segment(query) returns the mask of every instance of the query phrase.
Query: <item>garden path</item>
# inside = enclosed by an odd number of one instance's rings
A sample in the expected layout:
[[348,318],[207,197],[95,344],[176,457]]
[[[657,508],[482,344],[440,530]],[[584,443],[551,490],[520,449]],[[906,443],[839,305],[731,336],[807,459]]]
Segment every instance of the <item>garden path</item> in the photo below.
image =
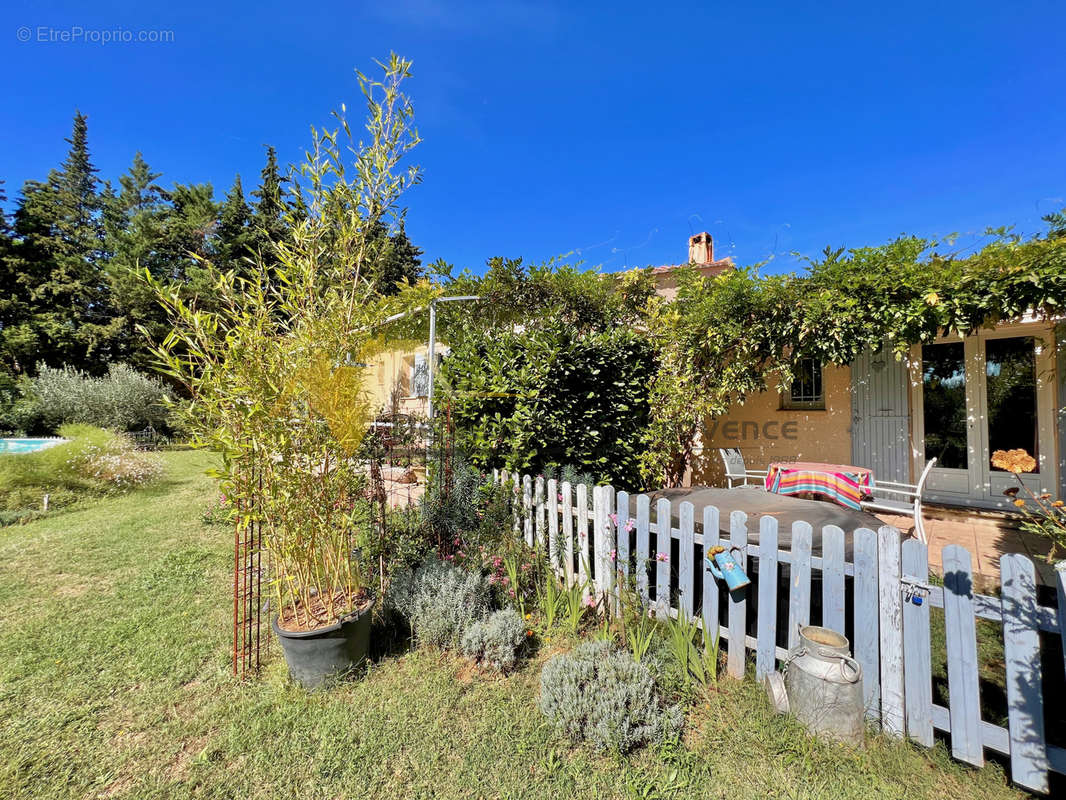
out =
[[[925,525],[929,543],[929,562],[932,569],[939,571],[942,549],[951,544],[958,544],[970,551],[975,557],[974,570],[986,584],[980,589],[985,592],[1000,583],[999,558],[1006,553],[1021,553],[1030,557],[1036,566],[1040,583],[1051,586],[1055,569],[1045,559],[1050,548],[1047,539],[1015,529],[1010,521],[997,514],[932,507],[925,510]],[[879,518],[905,532],[913,530],[913,520],[909,517],[879,514]]]

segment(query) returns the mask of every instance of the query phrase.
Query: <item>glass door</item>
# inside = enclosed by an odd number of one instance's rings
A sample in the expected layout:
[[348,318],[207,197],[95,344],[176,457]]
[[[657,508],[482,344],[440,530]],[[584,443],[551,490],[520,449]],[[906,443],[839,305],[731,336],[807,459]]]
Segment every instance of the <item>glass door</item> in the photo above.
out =
[[1055,491],[1057,480],[1054,440],[1055,389],[1053,348],[1048,345],[1052,331],[1029,325],[981,332],[962,338],[942,341],[920,347],[920,371],[912,372],[913,431],[916,475],[930,457],[938,459],[927,486],[930,501],[969,504],[990,508],[1008,508],[1012,503],[1003,490],[1018,485],[1013,475],[990,465],[993,451],[1023,449],[1038,462],[1033,472],[1020,477],[1034,493]]
[[961,341],[927,345],[922,347],[921,376],[922,416],[924,436],[924,461],[937,457],[937,464],[930,476],[929,487],[932,492],[968,496],[972,492],[973,451],[977,443],[971,441],[973,427],[968,416],[969,386],[965,343]]
[[1021,475],[1023,480],[1035,493],[1041,491],[1041,434],[1037,363],[1038,343],[1034,337],[998,336],[985,338],[981,344],[983,348],[983,389],[981,414],[985,471],[982,480],[989,501],[1005,506],[1010,502],[1003,494],[1004,489],[1018,484],[1010,474],[991,465],[991,455],[997,450],[1023,449],[1037,460],[1037,466],[1033,473]]

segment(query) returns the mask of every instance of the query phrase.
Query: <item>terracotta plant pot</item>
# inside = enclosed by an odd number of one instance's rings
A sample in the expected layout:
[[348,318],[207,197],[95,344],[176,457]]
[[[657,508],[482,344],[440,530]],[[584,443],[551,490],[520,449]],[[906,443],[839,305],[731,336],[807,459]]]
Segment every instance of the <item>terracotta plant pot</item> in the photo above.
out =
[[277,616],[272,620],[272,627],[280,642],[292,680],[307,689],[317,689],[344,676],[364,663],[368,652],[373,604],[372,600],[365,608],[331,625],[309,631],[287,631],[279,626]]

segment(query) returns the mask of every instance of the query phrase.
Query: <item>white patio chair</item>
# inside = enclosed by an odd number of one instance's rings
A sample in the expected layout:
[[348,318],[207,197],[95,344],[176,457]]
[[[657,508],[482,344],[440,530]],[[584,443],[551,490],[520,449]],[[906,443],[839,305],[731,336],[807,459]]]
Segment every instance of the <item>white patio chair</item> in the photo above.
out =
[[741,487],[765,489],[764,483],[767,471],[747,470],[744,458],[739,448],[719,448],[719,452],[724,464],[728,488],[734,488],[734,481],[740,482]]
[[861,503],[862,510],[879,511],[904,515],[911,515],[914,521],[915,533],[919,540],[926,544],[927,538],[922,517],[922,494],[930,473],[937,460],[933,458],[926,465],[921,474],[917,485],[888,481],[875,480],[871,499]]

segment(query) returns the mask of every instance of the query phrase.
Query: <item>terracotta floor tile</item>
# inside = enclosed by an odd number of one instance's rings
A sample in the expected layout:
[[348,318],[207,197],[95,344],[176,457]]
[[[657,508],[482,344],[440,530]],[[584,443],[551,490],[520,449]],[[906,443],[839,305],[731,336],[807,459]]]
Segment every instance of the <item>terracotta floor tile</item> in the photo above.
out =
[[[1000,572],[999,562],[1002,555],[1008,553],[1023,553],[1036,563],[1038,579],[1042,584],[1054,580],[1053,569],[1043,560],[1050,546],[1049,542],[1034,534],[1002,526],[995,519],[935,517],[925,519],[925,527],[928,539],[930,567],[938,574],[942,574],[942,552],[945,546],[958,545],[970,551],[975,575],[982,578],[985,592],[998,584]],[[878,517],[886,523],[906,531],[913,523],[909,518],[886,515]]]

